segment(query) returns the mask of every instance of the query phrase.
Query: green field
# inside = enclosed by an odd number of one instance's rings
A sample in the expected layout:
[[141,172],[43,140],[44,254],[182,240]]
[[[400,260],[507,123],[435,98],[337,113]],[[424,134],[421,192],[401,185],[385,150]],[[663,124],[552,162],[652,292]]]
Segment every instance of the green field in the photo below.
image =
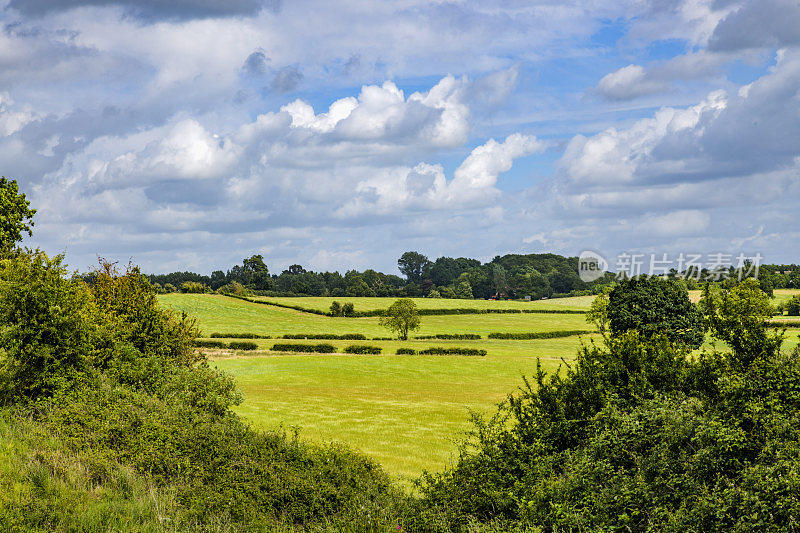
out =
[[[234,376],[246,400],[236,409],[257,427],[297,427],[303,437],[319,441],[342,441],[371,455],[392,473],[405,480],[418,475],[424,469],[441,470],[453,456],[458,435],[468,427],[469,410],[490,414],[495,404],[522,385],[522,376],[533,376],[538,358],[546,369],[554,371],[563,360],[571,361],[581,343],[597,339],[598,335],[527,341],[485,339],[488,332],[533,332],[592,329],[581,314],[535,314],[423,315],[420,336],[441,333],[478,333],[485,337],[481,340],[325,341],[282,340],[278,342],[327,342],[340,351],[349,344],[372,344],[383,348],[383,355],[343,355],[279,354],[269,351],[275,339],[257,339],[257,352],[209,351],[215,365]],[[205,337],[212,333],[252,333],[275,336],[294,333],[362,333],[369,338],[390,336],[375,318],[333,318],[216,295],[167,294],[159,297],[162,305],[194,315]],[[460,346],[487,350],[487,357],[441,356],[398,356],[393,353],[401,346],[421,349],[433,346]],[[531,302],[495,302],[476,300],[416,299],[420,307],[434,305],[447,309],[453,301],[463,306],[531,305]],[[347,299],[363,310],[385,307],[394,299]],[[586,309],[592,297],[563,299],[562,308]],[[303,298],[301,306],[322,308],[330,303],[331,298]],[[788,330],[786,347],[797,345],[799,331]],[[282,302],[297,302],[301,299],[283,298]]]
[[[522,385],[522,375],[534,375],[538,357],[546,369],[555,369],[563,358],[571,359],[580,345],[581,337],[522,341],[485,339],[478,341],[431,340],[385,341],[279,341],[284,342],[328,342],[340,350],[351,344],[368,344],[381,346],[385,355],[279,355],[267,351],[276,340],[258,339],[259,351],[252,355],[212,352],[215,364],[235,377],[246,400],[237,410],[259,427],[273,427],[282,423],[286,428],[298,427],[304,437],[323,441],[340,440],[362,450],[383,464],[389,472],[405,478],[416,476],[424,469],[437,470],[444,467],[455,451],[454,441],[468,425],[469,409],[487,414],[510,393]],[[375,318],[332,318],[215,295],[170,294],[159,297],[163,305],[194,315],[205,336],[213,332],[234,333],[247,332],[275,336],[292,333],[361,333],[370,338],[390,336]],[[524,332],[592,329],[581,314],[538,314],[424,315],[419,335],[442,333],[477,333],[485,336],[490,332]],[[421,349],[433,346],[479,347],[488,351],[487,357],[441,356],[398,356],[393,353],[401,346]],[[484,305],[524,303],[451,300],[460,304]],[[443,301],[419,299],[420,304]]]
[[[593,296],[574,297],[529,301],[511,300],[505,301],[432,298],[413,298],[419,309],[522,309],[559,310],[563,309],[580,310],[588,310],[594,298]],[[251,297],[256,300],[319,310],[328,311],[332,302],[337,301],[342,304],[350,302],[354,304],[356,311],[370,311],[388,308],[397,298],[369,297],[344,297]]]

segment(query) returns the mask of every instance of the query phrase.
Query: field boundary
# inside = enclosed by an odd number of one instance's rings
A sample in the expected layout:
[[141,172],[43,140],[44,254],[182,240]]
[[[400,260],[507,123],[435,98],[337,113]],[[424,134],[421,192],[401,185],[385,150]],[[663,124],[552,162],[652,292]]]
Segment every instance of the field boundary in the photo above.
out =
[[[452,308],[447,309],[418,309],[420,316],[462,315],[475,314],[587,314],[586,310],[564,309],[502,309]],[[266,305],[294,310],[317,315],[332,317],[331,313],[317,309],[262,300],[255,300],[248,297],[229,294],[221,294],[228,297],[242,300],[250,303]],[[366,311],[355,311],[351,316],[337,316],[343,318],[359,318],[383,316],[385,309]]]

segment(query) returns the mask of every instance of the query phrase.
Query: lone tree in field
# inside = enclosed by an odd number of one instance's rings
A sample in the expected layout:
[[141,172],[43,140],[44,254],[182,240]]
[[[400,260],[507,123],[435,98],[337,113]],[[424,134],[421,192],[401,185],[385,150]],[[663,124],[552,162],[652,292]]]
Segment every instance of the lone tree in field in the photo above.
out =
[[649,338],[662,334],[672,342],[677,342],[696,348],[702,344],[705,332],[702,315],[698,309],[689,299],[686,287],[677,281],[643,277],[624,280],[611,290],[606,310],[609,327],[612,336],[618,337],[631,330],[637,330],[641,336]]
[[409,331],[416,330],[420,328],[420,319],[418,310],[416,304],[410,299],[405,298],[396,300],[387,310],[385,315],[380,318],[380,324],[390,330],[398,334],[400,340],[407,340]]
[[32,234],[31,230],[34,224],[32,219],[36,211],[29,208],[30,204],[25,195],[19,192],[18,183],[14,180],[8,180],[3,176],[0,180],[0,254],[6,253],[12,250],[16,243],[22,239],[23,233]]

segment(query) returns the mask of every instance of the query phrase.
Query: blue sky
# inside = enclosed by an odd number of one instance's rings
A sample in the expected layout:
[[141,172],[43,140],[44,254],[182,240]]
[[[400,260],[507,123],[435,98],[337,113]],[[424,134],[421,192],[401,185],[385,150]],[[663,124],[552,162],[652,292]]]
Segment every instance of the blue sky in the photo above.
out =
[[72,267],[85,271],[100,257],[139,263],[148,271],[225,269],[254,253],[262,253],[273,272],[295,262],[314,269],[378,268],[393,272],[403,251],[489,259],[497,254],[547,252],[575,255],[589,248],[611,258],[620,253],[761,253],[769,262],[798,262],[800,187],[800,6],[795,0],[421,1],[290,2],[251,0],[210,3],[203,0],[0,0],[0,170],[20,182],[39,212],[31,244],[66,256]]

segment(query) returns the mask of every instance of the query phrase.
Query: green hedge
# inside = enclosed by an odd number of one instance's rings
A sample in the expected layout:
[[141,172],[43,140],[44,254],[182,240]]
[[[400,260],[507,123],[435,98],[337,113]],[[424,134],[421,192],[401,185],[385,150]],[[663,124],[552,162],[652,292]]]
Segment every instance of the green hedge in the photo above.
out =
[[437,334],[431,335],[416,336],[415,339],[424,340],[430,339],[451,340],[480,340],[482,337],[478,334]]
[[398,348],[396,352],[397,355],[414,355],[417,353],[414,349],[408,348]]
[[210,338],[226,338],[249,339],[269,339],[272,337],[268,335],[261,335],[253,333],[222,333],[216,332],[209,335]]
[[487,350],[467,348],[455,348],[431,347],[417,352],[421,355],[454,355],[477,356],[487,356]]
[[215,348],[224,349],[228,347],[226,343],[221,341],[205,340],[196,339],[192,342],[194,346],[204,348]]
[[382,351],[381,347],[365,345],[351,345],[344,348],[344,353],[355,354],[381,354]]
[[539,332],[531,333],[501,333],[493,332],[488,335],[488,339],[526,340],[537,339],[547,339],[567,337],[578,335],[593,333],[591,330],[566,330],[564,331]]
[[[470,308],[452,308],[450,309],[418,309],[419,314],[423,316],[449,315],[472,314],[587,314],[586,310],[562,309],[496,309],[490,308],[486,309]],[[333,316],[329,311],[269,301],[255,300],[247,297],[228,294],[223,295],[225,296],[243,300],[252,303],[280,307],[323,316]],[[386,313],[384,309],[375,309],[377,310],[359,311],[355,311],[349,318],[382,316]]]
[[768,321],[767,323],[768,327],[775,328],[800,328],[800,321],[790,321],[785,320],[781,321]]
[[228,344],[228,348],[235,350],[245,350],[247,351],[256,350],[258,347],[256,343],[251,341],[233,341]]
[[309,333],[305,333],[301,334],[287,334],[279,337],[283,339],[310,339],[333,340],[367,340],[365,335],[356,333],[350,334],[331,334]]
[[282,343],[273,344],[271,351],[290,352],[315,353],[335,353],[335,348],[333,345],[325,343],[315,344],[306,344],[300,343],[296,344]]

